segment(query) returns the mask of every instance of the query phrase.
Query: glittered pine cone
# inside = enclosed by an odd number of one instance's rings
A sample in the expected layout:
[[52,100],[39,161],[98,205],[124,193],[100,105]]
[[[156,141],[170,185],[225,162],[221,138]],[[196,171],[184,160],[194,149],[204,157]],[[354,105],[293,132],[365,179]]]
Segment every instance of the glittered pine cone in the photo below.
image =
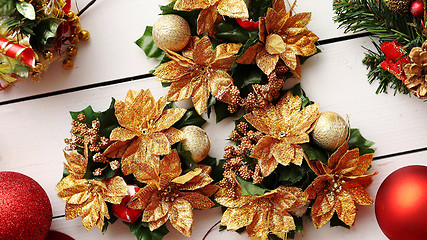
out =
[[425,41],[421,47],[416,47],[412,48],[409,57],[411,62],[405,65],[403,69],[407,78],[405,82],[406,87],[419,98],[423,99],[427,98],[427,80],[426,76],[427,70],[427,41]]
[[414,0],[383,0],[386,5],[388,8],[390,10],[394,12],[398,13],[402,15],[409,15],[410,13],[410,8],[413,1]]

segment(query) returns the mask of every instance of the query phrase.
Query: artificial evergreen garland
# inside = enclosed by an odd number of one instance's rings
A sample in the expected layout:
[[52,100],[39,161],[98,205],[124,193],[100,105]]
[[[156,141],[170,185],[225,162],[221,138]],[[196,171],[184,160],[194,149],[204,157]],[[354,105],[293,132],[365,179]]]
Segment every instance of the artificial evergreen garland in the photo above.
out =
[[[408,63],[414,63],[408,57],[412,49],[420,49],[426,39],[426,31],[424,26],[425,18],[425,2],[418,0],[403,1],[399,0],[334,0],[333,7],[336,15],[335,21],[339,23],[339,27],[344,28],[346,33],[351,32],[369,32],[372,37],[377,38],[373,42],[375,49],[367,49],[366,57],[362,60],[369,70],[368,79],[370,83],[377,81],[379,85],[376,93],[387,92],[388,88],[394,89],[394,93],[412,93],[420,98],[426,98],[426,82],[418,78],[412,78],[407,80],[408,76],[414,75],[414,68],[405,70],[404,66]],[[424,76],[424,69],[420,72],[415,75]],[[403,10],[398,10],[400,6]]]

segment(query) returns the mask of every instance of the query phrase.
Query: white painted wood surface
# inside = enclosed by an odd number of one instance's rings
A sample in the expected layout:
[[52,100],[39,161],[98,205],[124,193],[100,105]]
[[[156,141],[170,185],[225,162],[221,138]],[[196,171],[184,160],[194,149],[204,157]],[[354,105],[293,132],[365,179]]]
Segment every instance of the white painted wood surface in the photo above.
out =
[[[370,44],[370,38],[358,38],[319,46],[323,52],[309,59],[303,66],[302,79],[301,83],[309,98],[320,104],[322,111],[334,111],[348,116],[352,127],[359,128],[365,137],[375,142],[376,151],[375,156],[383,156],[410,151],[427,147],[426,108],[423,101],[403,95],[384,94],[375,95],[376,85],[369,85],[366,79],[366,71],[361,62],[364,56],[364,51],[361,46]],[[62,216],[64,212],[64,202],[56,197],[55,185],[62,176],[64,138],[69,137],[71,119],[68,112],[80,110],[91,104],[96,111],[103,111],[108,107],[112,97],[123,100],[128,89],[150,89],[156,99],[168,92],[152,77],[151,77],[134,81],[78,91],[9,104],[0,105],[0,171],[8,170],[21,172],[35,179],[46,191],[51,201],[54,216]],[[76,68],[71,71],[62,70],[61,63],[51,67],[40,83],[33,83],[29,80],[23,81],[4,92],[0,92],[0,103],[25,97],[99,83],[148,73],[158,63],[147,58],[133,42],[142,35],[146,25],[152,25],[157,18],[158,6],[169,2],[164,0],[129,0],[123,1],[99,0],[81,17],[82,27],[91,31],[91,40],[87,43],[80,43],[75,63]],[[387,238],[381,232],[375,219],[373,206],[359,208],[358,218],[354,227],[350,230],[325,227],[315,231],[310,222],[305,222],[305,233],[296,239],[348,239],[355,240],[376,239],[381,240]],[[313,20],[308,27],[322,39],[329,39],[343,36],[343,32],[333,23],[332,0],[299,0],[296,12],[311,11]],[[53,220],[52,228],[68,234],[78,240],[95,239],[109,240],[116,239],[136,239],[129,232],[127,227],[119,222],[110,226],[108,232],[103,236],[97,228],[86,233],[79,219],[67,221],[62,217]],[[373,166],[379,173],[374,179],[374,183],[367,189],[373,198],[382,180],[394,170],[407,165],[416,164],[427,165],[427,151],[417,153],[407,154],[396,157],[390,157],[374,162]],[[214,115],[204,127],[211,139],[212,145],[210,155],[221,159],[223,152],[223,147],[228,144],[226,139],[233,127],[232,118],[215,125]],[[196,219],[191,239],[201,239],[211,226],[220,219],[220,209],[213,209],[204,211],[194,211]],[[208,235],[207,239],[217,239],[232,240],[248,239],[246,233],[218,232],[217,228]],[[186,239],[169,226],[170,232],[164,239]],[[79,5],[81,9],[88,0],[80,0]]]

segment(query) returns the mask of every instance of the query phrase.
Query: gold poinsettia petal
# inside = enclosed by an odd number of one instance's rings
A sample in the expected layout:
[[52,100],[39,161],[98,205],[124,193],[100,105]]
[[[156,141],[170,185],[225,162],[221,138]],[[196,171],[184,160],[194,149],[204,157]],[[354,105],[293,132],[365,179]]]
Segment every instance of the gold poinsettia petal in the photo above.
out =
[[107,148],[103,153],[104,156],[112,158],[122,158],[124,155],[130,144],[131,145],[133,141],[131,138],[131,140],[123,141],[116,141],[114,142],[110,145]]
[[348,150],[349,146],[348,147],[348,142],[346,141],[329,157],[328,162],[328,167],[332,169],[335,169],[339,162],[341,158]]
[[196,190],[196,192],[197,192],[204,195],[209,197],[213,195],[219,190],[219,186],[215,185],[206,185],[206,186]]
[[148,222],[150,231],[153,231],[160,227],[167,222],[167,221],[169,217],[170,216],[166,215],[161,218],[155,221],[152,221]]
[[244,0],[220,0],[218,4],[218,11],[221,15],[226,16],[228,16],[234,18],[241,18],[245,19],[249,18],[249,14],[248,11],[247,6]]
[[132,197],[127,205],[128,207],[136,209],[145,209],[150,202],[153,196],[158,192],[158,188],[156,184],[152,183],[151,183],[142,188]]
[[360,149],[356,148],[346,152],[341,158],[338,163],[335,169],[333,169],[334,172],[339,174],[342,175],[348,175],[346,174],[354,170],[356,166],[358,158],[359,158],[359,150]]
[[256,63],[259,68],[267,75],[268,75],[274,70],[279,59],[279,54],[272,54],[274,55],[269,54],[265,48],[258,52],[258,53],[256,57]]
[[181,173],[182,171],[181,166],[181,162],[177,152],[174,148],[170,154],[166,155],[160,162],[160,177],[159,188],[164,189],[171,183],[173,179],[177,178]]
[[236,61],[237,63],[244,64],[255,64],[256,62],[256,57],[258,53],[262,50],[263,50],[264,46],[262,43],[258,42],[258,43],[254,45],[249,47]]
[[268,34],[272,34],[273,33],[278,32],[279,29],[281,29],[287,19],[286,16],[280,15],[275,9],[269,8],[266,15],[265,20],[265,28]]
[[209,82],[209,90],[212,94],[214,96],[218,99],[224,102],[231,102],[231,99],[230,99],[226,97],[228,92],[230,88],[233,84],[233,80],[231,76],[226,72],[221,70],[216,70],[211,73],[211,78]]
[[186,135],[180,130],[173,127],[171,127],[164,131],[163,132],[169,141],[172,146],[174,144],[185,139],[186,137]]
[[195,63],[201,66],[207,66],[207,65],[212,63],[215,57],[212,44],[211,43],[208,36],[204,36],[198,41],[195,44],[193,52],[193,59]]
[[66,203],[65,210],[65,214],[66,220],[71,220],[77,218],[79,216],[81,216],[81,205],[79,204],[70,204]]
[[301,73],[302,69],[301,67],[301,63],[298,57],[297,60],[297,64],[295,69],[290,69],[290,70],[293,75],[294,76],[298,79],[301,80]]
[[324,215],[330,211],[334,209],[335,199],[335,194],[332,192],[321,192],[317,194],[317,197],[315,202],[312,207],[312,217],[315,216],[320,216]]
[[188,237],[190,237],[190,236],[192,232],[193,222],[193,218],[192,207],[190,203],[188,201],[181,198],[179,198],[174,201],[171,209],[169,215],[169,219],[173,227],[183,234],[184,235]]
[[195,192],[180,192],[179,195],[190,203],[193,208],[200,209],[208,209],[214,206],[215,204],[206,196],[202,194]]
[[215,24],[221,17],[217,10],[217,5],[213,5],[209,7],[200,11],[199,15],[197,19],[197,34],[200,35],[206,32],[210,33],[214,33]]
[[214,4],[220,0],[177,0],[174,5],[174,10],[183,11],[190,11],[200,9],[204,9]]
[[366,154],[359,157],[354,169],[348,173],[346,174],[356,176],[365,174],[368,170],[371,165],[373,158],[373,154]]
[[273,128],[275,128],[274,123],[275,125],[274,119],[277,119],[276,113],[273,105],[270,105],[269,107],[256,109],[250,113],[244,115],[244,118],[253,126],[258,130],[262,132],[267,134],[271,134],[273,132]]
[[[191,69],[196,63],[191,59],[187,57],[171,51],[166,49],[167,56],[171,59],[176,62],[181,66],[180,69],[182,71],[187,71],[185,72],[191,71]],[[192,41],[191,39],[196,39],[192,45],[190,46],[194,48],[190,50],[193,51],[192,55],[194,54],[194,49],[196,44],[199,40],[198,37],[195,37],[190,39]],[[185,70],[182,68],[183,66],[185,69]]]
[[173,202],[161,200],[160,199],[156,201],[151,201],[149,205],[144,209],[144,211],[142,219],[143,222],[147,222],[156,221],[162,218],[168,214],[172,207]]
[[199,164],[199,167],[194,170],[201,169],[202,171],[197,175],[192,178],[188,181],[179,186],[179,189],[182,190],[192,191],[201,189],[207,186],[214,181],[210,176],[211,167],[206,165]]
[[185,77],[177,80],[173,82],[170,86],[168,93],[168,100],[171,101],[179,101],[190,98],[192,96],[196,83],[192,82],[193,76],[189,75]]
[[102,181],[107,187],[104,197],[104,200],[111,203],[116,204],[120,204],[122,198],[128,194],[128,190],[127,185],[125,181],[122,177],[118,176],[116,176],[112,178],[108,178]]
[[[132,172],[136,179],[140,182],[148,184],[153,183],[157,183],[159,180],[159,175],[158,177],[159,172],[158,167],[156,167],[151,164],[150,164],[143,162],[136,163],[136,162],[131,166],[132,168]],[[152,158],[156,158],[152,160],[156,161],[159,161],[157,156],[152,155]]]
[[273,55],[274,54],[279,54],[285,51],[286,49],[285,43],[281,36],[277,34],[271,34],[267,36],[265,44],[265,48],[268,53]]
[[81,178],[85,175],[86,171],[87,163],[88,162],[86,158],[80,154],[76,153],[77,152],[72,152],[68,155],[64,150],[63,152],[64,156],[67,162],[68,163],[64,163],[65,166],[68,171],[73,178]]
[[159,81],[164,82],[173,82],[184,77],[191,75],[191,71],[186,67],[180,65],[179,62],[174,61],[170,61],[160,65],[155,71],[153,74],[156,76]]
[[[195,108],[198,114],[201,115],[207,108],[207,103],[209,95],[208,85],[205,80],[199,80],[199,81],[198,85],[196,85],[193,92],[193,96],[192,101]],[[200,78],[205,79],[202,75]]]
[[138,135],[133,131],[123,128],[118,127],[114,129],[113,130],[110,135],[110,139],[114,141],[127,141],[132,139]]
[[216,47],[214,51],[214,58],[211,64],[213,67],[223,69],[227,71],[230,70],[234,63],[235,56],[239,51],[242,45],[243,44],[228,43],[224,43],[217,46]]
[[[245,204],[245,205],[238,207],[233,208],[233,207],[227,209],[223,214],[221,220],[221,225],[226,226],[228,231],[229,230],[236,230],[249,225],[251,223],[252,223],[254,217],[256,213],[254,206],[250,204]],[[248,230],[249,232],[249,227]]]
[[[272,149],[271,147],[271,153],[274,157],[276,161],[285,166],[289,165],[290,163],[294,163],[294,164],[299,166],[302,164],[304,152],[301,146],[300,146],[296,144],[289,144],[287,140],[290,138],[286,138],[273,145]],[[309,141],[309,137],[307,136],[307,142]]]
[[236,199],[231,198],[226,188],[220,188],[216,194],[215,195],[215,201],[224,206],[228,208],[238,208],[243,206],[255,200],[257,196],[252,195],[248,195],[242,196]]
[[328,222],[333,216],[335,212],[335,210],[333,209],[323,215],[317,216],[312,216],[313,225],[318,229],[320,228]]
[[291,70],[295,70],[297,66],[298,57],[297,56],[295,53],[296,50],[294,49],[287,48],[284,52],[280,54],[280,58],[284,61],[285,65],[289,67]]
[[173,183],[180,184],[182,185],[188,182],[192,179],[199,175],[201,172],[202,174],[202,169],[198,168],[194,168],[196,169],[190,171],[183,175],[175,178],[172,181]]
[[282,27],[285,28],[285,29],[290,27],[299,28],[304,28],[307,26],[311,19],[311,13],[307,12],[303,12],[305,13],[299,13],[292,16],[287,19],[285,25]]
[[344,191],[343,191],[337,194],[336,195],[335,208],[338,216],[340,220],[342,220],[346,225],[351,226],[352,226],[354,222],[356,217],[357,209],[355,204],[351,196],[348,192]]
[[152,126],[152,131],[157,132],[159,132],[165,130],[169,128],[178,121],[180,120],[187,110],[183,108],[174,108],[170,109],[164,110],[160,117],[154,124],[154,126]]
[[278,164],[278,163],[272,154],[271,151],[274,146],[277,142],[277,140],[267,135],[262,138],[256,145],[252,153],[251,157],[258,159],[258,165],[260,166],[261,172],[264,177],[270,175],[276,168]]
[[270,231],[276,235],[285,239],[286,233],[289,233],[288,232],[296,229],[296,225],[295,224],[294,219],[289,213],[285,211],[281,211],[275,208],[276,209],[271,210],[267,220]]
[[267,240],[268,235],[269,231],[268,226],[272,223],[269,223],[268,218],[270,212],[269,205],[265,202],[264,201],[260,203],[254,203],[258,205],[252,220],[250,224],[247,227],[248,236],[252,238],[264,240]]
[[347,192],[351,195],[353,200],[357,203],[361,205],[370,205],[374,204],[374,201],[366,191],[364,187],[359,184],[356,179],[356,181],[352,181],[348,182],[343,185],[343,190]]
[[147,150],[147,153],[150,153],[156,155],[165,155],[170,153],[171,149],[171,145],[167,137],[163,133],[159,132],[154,132],[149,135],[149,138],[144,142],[148,145],[146,146]]

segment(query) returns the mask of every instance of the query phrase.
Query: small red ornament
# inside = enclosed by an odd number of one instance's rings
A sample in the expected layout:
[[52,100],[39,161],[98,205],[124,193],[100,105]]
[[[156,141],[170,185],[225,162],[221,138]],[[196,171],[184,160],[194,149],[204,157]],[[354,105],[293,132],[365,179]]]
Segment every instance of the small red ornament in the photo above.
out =
[[51,230],[50,230],[45,240],[75,240],[75,239],[63,233],[57,231]]
[[25,239],[38,240],[44,240],[48,233],[52,220],[52,211],[49,199],[42,187],[33,179],[25,175],[14,172],[0,172],[0,239],[17,240]]
[[239,25],[246,30],[252,31],[257,30],[259,25],[259,21],[248,20],[242,19],[237,18],[236,20]]
[[406,56],[406,52],[404,49],[402,44],[397,41],[385,41],[381,46],[381,50],[385,53],[386,57],[386,60],[380,63],[380,66],[387,71],[391,73],[404,82],[407,78],[403,70],[403,65],[410,62],[409,58]]
[[143,211],[139,209],[136,209],[128,208],[127,205],[133,195],[141,189],[138,186],[134,185],[130,185],[128,186],[129,194],[125,196],[122,200],[120,204],[116,204],[112,205],[112,210],[114,215],[123,221],[132,223],[135,221],[142,215]]
[[380,227],[385,235],[391,240],[427,240],[427,166],[415,165],[401,168],[390,174],[382,183],[377,193],[375,203],[375,209],[376,217]]
[[410,11],[413,16],[417,18],[423,18],[424,14],[424,5],[422,1],[414,1],[411,6]]

